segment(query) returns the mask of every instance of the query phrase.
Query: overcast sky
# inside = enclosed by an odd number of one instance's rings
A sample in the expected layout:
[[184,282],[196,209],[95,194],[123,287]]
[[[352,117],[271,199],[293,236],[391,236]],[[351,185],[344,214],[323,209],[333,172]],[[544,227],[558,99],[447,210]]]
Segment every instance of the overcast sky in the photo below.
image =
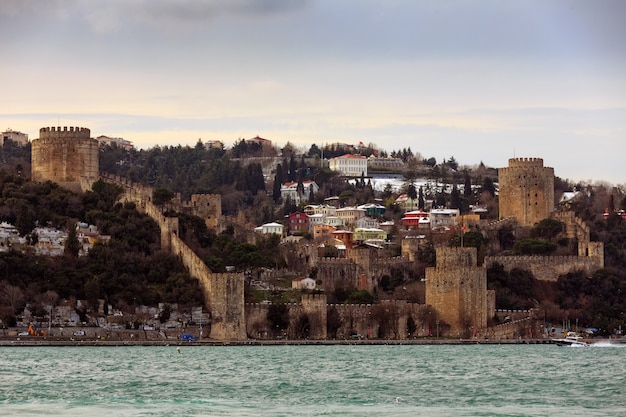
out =
[[540,157],[562,178],[626,184],[626,0],[522,0],[518,1],[334,0],[106,0],[0,0],[1,94],[0,127],[21,131],[36,139],[41,126],[78,126],[91,128],[92,136],[106,135],[126,138],[142,149],[158,145],[194,145],[199,140],[221,140],[229,147],[239,138],[264,137],[281,146],[288,141],[304,148],[334,142],[374,144],[388,151],[409,147],[426,158],[447,159],[453,156],[460,164],[504,167],[510,157]]

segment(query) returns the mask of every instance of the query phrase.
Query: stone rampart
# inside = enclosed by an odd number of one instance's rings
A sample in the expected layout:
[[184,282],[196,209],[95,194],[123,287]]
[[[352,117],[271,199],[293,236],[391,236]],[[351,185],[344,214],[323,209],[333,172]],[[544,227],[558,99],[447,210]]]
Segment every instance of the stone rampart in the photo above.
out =
[[485,258],[485,266],[490,267],[496,263],[503,265],[505,270],[509,271],[515,268],[531,271],[534,277],[539,280],[556,282],[559,276],[573,271],[582,270],[589,274],[598,269],[603,267],[603,258],[596,257],[572,256],[492,256]]
[[127,180],[116,177],[103,175],[103,179],[113,182],[123,187],[125,192],[121,197],[122,200],[135,203],[138,209],[151,217],[159,225],[161,232],[161,245],[163,249],[179,256],[190,275],[198,280],[207,306],[211,314],[211,337],[220,340],[244,340],[246,336],[246,329],[244,309],[244,274],[228,273],[224,274],[212,273],[201,258],[196,255],[179,237],[178,218],[164,216],[160,208],[151,202],[152,192],[150,187],[134,184]]

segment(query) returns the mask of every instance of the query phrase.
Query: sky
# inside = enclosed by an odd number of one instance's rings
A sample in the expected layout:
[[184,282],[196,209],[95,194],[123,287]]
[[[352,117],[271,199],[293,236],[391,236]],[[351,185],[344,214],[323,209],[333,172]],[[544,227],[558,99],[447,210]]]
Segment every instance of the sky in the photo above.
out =
[[105,0],[0,0],[0,26],[1,85],[0,128],[20,131],[36,139],[42,126],[77,126],[90,128],[93,137],[104,135],[131,140],[136,147],[195,145],[198,141],[221,140],[228,148],[241,138],[264,137],[280,147],[289,142],[306,150],[314,143],[320,146],[332,142],[373,144],[389,152],[405,148],[438,161],[452,157],[462,165],[506,166],[511,157],[542,157],[561,179],[626,185],[626,1],[618,0],[428,0]]

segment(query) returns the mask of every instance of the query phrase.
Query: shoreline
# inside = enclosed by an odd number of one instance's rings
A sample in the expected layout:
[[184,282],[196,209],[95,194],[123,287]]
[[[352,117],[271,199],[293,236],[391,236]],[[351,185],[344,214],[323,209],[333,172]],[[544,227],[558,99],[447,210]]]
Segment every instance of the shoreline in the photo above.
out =
[[[332,346],[336,345],[371,346],[394,345],[517,345],[540,344],[555,344],[549,339],[499,339],[489,340],[467,339],[422,339],[388,340],[371,339],[359,340],[263,340],[223,341],[214,340],[190,341],[184,341],[175,339],[169,340],[107,340],[83,338],[71,340],[67,339],[22,338],[0,339],[0,347],[27,347],[48,346],[53,347],[76,346],[100,346],[104,347],[111,346]],[[601,339],[591,343],[605,342],[622,344],[626,341],[611,339]]]

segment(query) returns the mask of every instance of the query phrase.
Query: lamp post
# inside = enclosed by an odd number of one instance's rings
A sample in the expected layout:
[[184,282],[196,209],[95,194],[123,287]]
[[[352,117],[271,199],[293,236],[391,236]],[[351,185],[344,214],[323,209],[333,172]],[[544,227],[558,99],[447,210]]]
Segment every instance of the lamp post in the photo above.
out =
[[436,319],[436,336],[438,340],[439,337],[439,326],[440,320],[438,319]]

